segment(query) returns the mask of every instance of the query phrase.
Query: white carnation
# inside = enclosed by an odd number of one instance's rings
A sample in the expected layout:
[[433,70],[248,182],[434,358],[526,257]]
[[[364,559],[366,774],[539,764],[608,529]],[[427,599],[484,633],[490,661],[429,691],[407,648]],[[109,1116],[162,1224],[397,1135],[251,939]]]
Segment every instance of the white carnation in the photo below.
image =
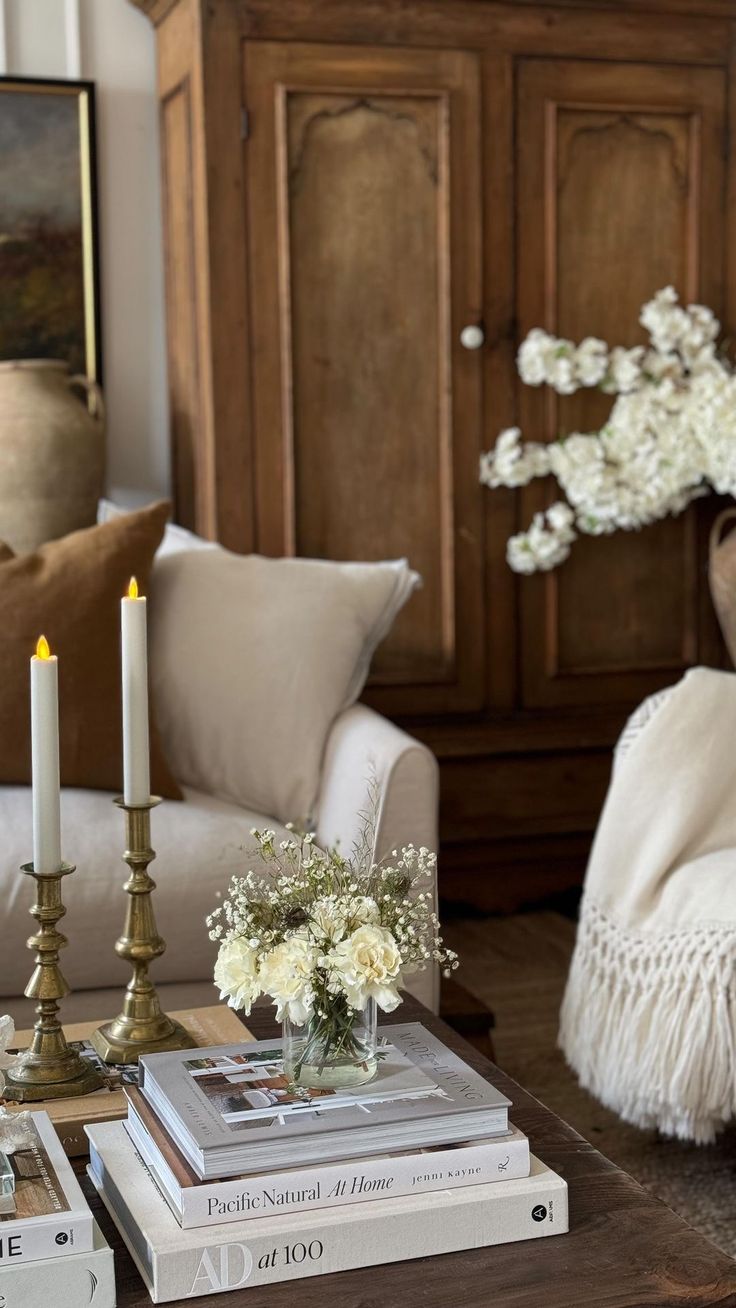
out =
[[345,934],[346,926],[344,903],[339,900],[337,896],[331,895],[322,898],[316,901],[310,910],[310,932],[314,937],[337,941]]
[[214,971],[215,985],[220,989],[220,999],[227,999],[229,1006],[244,1011],[247,1015],[261,990],[258,974],[258,957],[256,951],[245,940],[236,937],[222,943],[219,949]]
[[313,976],[317,961],[318,951],[306,935],[299,933],[289,937],[266,954],[260,967],[260,983],[262,990],[274,1000],[277,1008],[276,1017],[281,1022],[286,1016],[296,1025],[304,1025],[312,1015],[314,1003]]
[[401,956],[393,934],[386,928],[377,925],[365,924],[335,945],[323,960],[331,975],[330,987],[344,992],[351,1007],[356,1010],[362,1009],[369,998],[373,998],[383,1011],[392,1012],[400,1002],[398,988],[401,983]]
[[311,935],[317,940],[337,942],[343,938],[351,925],[372,924],[380,922],[380,912],[374,899],[366,896],[330,895],[317,900],[310,910],[309,926]]
[[374,925],[380,923],[380,911],[374,899],[367,896],[359,896],[350,900],[350,915],[352,920],[356,920],[361,924],[369,924]]

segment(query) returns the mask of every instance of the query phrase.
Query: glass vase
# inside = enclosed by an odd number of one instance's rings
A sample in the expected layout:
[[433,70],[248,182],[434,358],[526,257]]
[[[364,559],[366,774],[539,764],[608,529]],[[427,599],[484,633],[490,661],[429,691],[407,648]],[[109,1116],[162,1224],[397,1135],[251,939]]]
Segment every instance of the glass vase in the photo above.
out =
[[377,1018],[375,1001],[370,998],[362,1009],[354,1012],[343,997],[336,997],[304,1025],[299,1025],[286,1018],[283,1023],[283,1071],[294,1085],[310,1089],[330,1089],[347,1088],[367,1083],[374,1077],[377,1068],[376,1049]]

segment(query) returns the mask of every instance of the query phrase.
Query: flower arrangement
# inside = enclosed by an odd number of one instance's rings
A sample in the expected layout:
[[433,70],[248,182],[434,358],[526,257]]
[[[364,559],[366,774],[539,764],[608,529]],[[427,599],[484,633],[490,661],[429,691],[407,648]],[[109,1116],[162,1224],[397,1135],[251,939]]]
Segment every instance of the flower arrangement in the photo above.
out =
[[564,396],[585,387],[596,387],[615,397],[607,422],[598,432],[572,434],[547,444],[522,442],[518,427],[502,431],[493,450],[480,457],[480,481],[490,487],[520,487],[538,477],[555,476],[566,497],[535,516],[529,528],[508,540],[507,561],[519,574],[553,569],[565,560],[579,534],[598,535],[637,528],[682,511],[695,499],[710,492],[736,494],[736,371],[716,348],[721,325],[708,307],[697,305],[681,306],[674,288],[666,287],[643,306],[639,320],[649,334],[649,345],[609,348],[604,341],[589,336],[578,345],[534,328],[521,345],[517,358],[519,374],[528,386],[548,385]]
[[399,990],[405,976],[436,962],[448,973],[458,965],[455,953],[444,947],[434,906],[433,881],[437,856],[424,847],[406,846],[380,862],[373,861],[376,805],[363,822],[360,838],[348,857],[335,848],[319,850],[311,833],[291,835],[277,844],[274,831],[252,829],[261,870],[232,878],[227,898],[207,920],[211,938],[220,942],[214,976],[222,998],[247,1014],[258,995],[265,994],[275,1002],[277,1020],[306,1028],[293,1074],[297,1082],[310,1067],[320,1076],[329,1064],[365,1062],[371,1055],[357,1029],[357,1019],[371,1003],[390,1013],[401,1003]]

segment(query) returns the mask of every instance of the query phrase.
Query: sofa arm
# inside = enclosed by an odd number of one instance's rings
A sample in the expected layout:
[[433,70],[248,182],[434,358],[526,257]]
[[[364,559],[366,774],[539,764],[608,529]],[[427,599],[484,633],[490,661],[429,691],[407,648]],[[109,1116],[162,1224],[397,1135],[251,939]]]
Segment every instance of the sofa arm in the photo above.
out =
[[[317,839],[323,847],[340,843],[341,850],[350,851],[360,834],[361,816],[368,807],[371,776],[375,774],[379,793],[378,815],[374,856],[379,860],[394,849],[410,843],[437,851],[439,772],[436,759],[426,747],[364,705],[358,704],[343,713],[334,724],[327,743],[318,804]],[[409,988],[416,997],[436,1011],[438,1001],[438,980],[435,967],[408,980]]]

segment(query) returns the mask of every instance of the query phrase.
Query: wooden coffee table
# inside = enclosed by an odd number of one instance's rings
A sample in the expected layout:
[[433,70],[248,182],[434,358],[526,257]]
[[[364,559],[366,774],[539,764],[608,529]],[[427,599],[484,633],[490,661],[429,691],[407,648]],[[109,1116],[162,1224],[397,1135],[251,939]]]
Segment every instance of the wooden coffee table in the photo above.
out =
[[[736,1307],[736,1263],[699,1234],[443,1023],[411,998],[400,1008],[401,1021],[421,1021],[513,1101],[512,1119],[530,1138],[534,1152],[569,1181],[570,1234],[381,1266],[378,1247],[374,1267],[206,1297],[213,1308],[321,1308],[325,1304],[339,1304],[341,1308],[547,1308],[677,1308],[713,1305]],[[85,1193],[115,1253],[119,1308],[145,1308],[151,1300],[89,1180],[84,1178]],[[257,1038],[271,1038],[276,1030],[271,1009],[256,1009],[247,1024]]]

